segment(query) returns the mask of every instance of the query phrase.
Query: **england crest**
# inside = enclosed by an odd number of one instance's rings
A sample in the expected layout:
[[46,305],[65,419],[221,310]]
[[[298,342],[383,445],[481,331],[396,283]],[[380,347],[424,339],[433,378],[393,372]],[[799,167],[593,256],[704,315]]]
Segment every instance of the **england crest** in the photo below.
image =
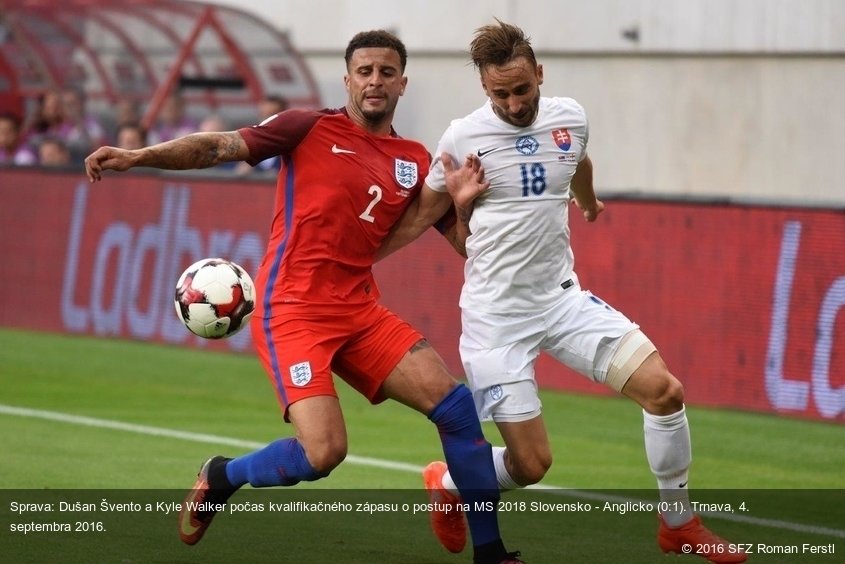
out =
[[306,361],[289,366],[289,370],[292,383],[297,386],[304,386],[311,380],[312,374],[310,364],[310,362]]
[[414,162],[405,161],[400,159],[395,159],[395,179],[401,186],[407,189],[411,189],[417,184],[418,176],[417,164]]

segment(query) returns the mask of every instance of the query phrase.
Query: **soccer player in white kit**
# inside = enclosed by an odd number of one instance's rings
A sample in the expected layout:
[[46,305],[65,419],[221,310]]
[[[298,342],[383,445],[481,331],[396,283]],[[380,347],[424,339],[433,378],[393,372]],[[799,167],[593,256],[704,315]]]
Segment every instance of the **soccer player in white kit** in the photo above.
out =
[[[461,357],[480,417],[495,422],[507,447],[494,447],[494,461],[501,490],[538,483],[553,462],[533,369],[541,350],[590,379],[607,385],[638,403],[643,409],[646,456],[664,501],[675,510],[659,514],[658,545],[665,552],[688,553],[684,545],[711,562],[744,562],[746,554],[708,530],[691,510],[687,488],[691,453],[689,428],[685,413],[683,386],[670,372],[655,347],[634,322],[580,286],[574,272],[567,209],[572,198],[590,223],[605,209],[592,188],[592,164],[587,154],[589,127],[584,110],[574,99],[540,96],[543,71],[523,30],[497,20],[497,24],[479,28],[469,49],[489,102],[463,118],[454,120],[442,136],[423,193],[383,249],[382,256],[413,239],[438,218],[453,199],[466,233],[465,281],[460,300],[462,315]],[[450,552],[462,551],[467,534],[461,513],[451,511],[432,513],[432,525],[439,540]],[[434,501],[458,502],[457,491],[444,462],[432,462],[424,472],[425,485]],[[449,155],[465,156],[475,167],[457,169]]]

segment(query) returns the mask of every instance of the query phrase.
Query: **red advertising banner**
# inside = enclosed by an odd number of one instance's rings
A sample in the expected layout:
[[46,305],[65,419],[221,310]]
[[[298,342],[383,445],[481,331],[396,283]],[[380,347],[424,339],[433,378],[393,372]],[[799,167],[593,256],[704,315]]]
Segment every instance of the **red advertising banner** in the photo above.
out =
[[[4,257],[0,287],[3,293],[0,325],[205,346],[213,343],[191,336],[177,318],[173,301],[176,281],[186,266],[202,258],[216,256],[230,258],[254,274],[263,255],[272,209],[273,187],[266,184],[214,182],[182,177],[114,176],[93,186],[81,175],[7,170],[0,172],[0,243]],[[250,347],[248,331],[244,331],[218,346],[243,351]],[[26,292],[16,290],[25,281]]]
[[[844,211],[739,205],[614,200],[596,223],[586,224],[574,210],[571,221],[577,271],[582,285],[639,324],[658,347],[673,373],[683,381],[689,404],[729,407],[845,422],[845,314],[845,240]],[[222,256],[238,262],[254,274],[264,250],[274,194],[272,184],[177,175],[115,175],[93,186],[80,175],[0,168],[0,326],[146,340],[244,351],[250,348],[248,330],[222,343],[210,343],[189,334],[175,316],[172,297],[176,279],[186,266],[203,257]],[[424,332],[457,374],[462,372],[457,350],[460,327],[459,301],[463,260],[433,231],[375,267],[384,303]],[[536,369],[542,386],[591,393],[610,393],[543,356]]]

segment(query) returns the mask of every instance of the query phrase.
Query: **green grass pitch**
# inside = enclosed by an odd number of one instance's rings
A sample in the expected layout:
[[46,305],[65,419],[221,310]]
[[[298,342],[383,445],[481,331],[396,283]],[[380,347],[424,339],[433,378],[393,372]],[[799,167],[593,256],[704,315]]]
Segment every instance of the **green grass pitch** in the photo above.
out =
[[[442,457],[435,429],[422,415],[389,401],[374,408],[339,381],[350,442],[348,460],[324,480],[291,488],[244,489],[233,498],[244,510],[219,515],[203,541],[193,548],[182,545],[176,536],[175,517],[166,504],[180,503],[202,460],[213,454],[237,455],[289,433],[270,387],[255,357],[123,341],[46,334],[0,329],[0,429],[3,444],[0,470],[0,553],[4,562],[349,562],[454,563],[471,561],[471,548],[456,556],[442,550],[430,532],[425,511],[412,512],[414,505],[426,503],[418,470],[429,461]],[[735,542],[751,545],[752,562],[845,562],[845,428],[841,425],[689,406],[694,458],[690,483],[693,500],[710,503],[705,518],[711,528]],[[504,493],[500,519],[505,541],[531,563],[582,562],[665,562],[655,543],[656,517],[652,511],[603,511],[604,503],[655,502],[657,497],[644,455],[641,411],[626,399],[543,392],[544,413],[556,460],[541,489]],[[45,523],[67,524],[79,530],[68,532],[21,531],[17,526]],[[277,509],[293,502],[335,504],[335,510],[303,511]],[[52,504],[53,512],[20,508],[23,503]],[[804,545],[836,550],[834,554],[812,554]],[[494,426],[484,427],[493,444],[501,443]],[[574,511],[577,502],[590,505],[591,510]],[[357,511],[368,503],[382,511]],[[679,562],[700,561],[686,555]]]

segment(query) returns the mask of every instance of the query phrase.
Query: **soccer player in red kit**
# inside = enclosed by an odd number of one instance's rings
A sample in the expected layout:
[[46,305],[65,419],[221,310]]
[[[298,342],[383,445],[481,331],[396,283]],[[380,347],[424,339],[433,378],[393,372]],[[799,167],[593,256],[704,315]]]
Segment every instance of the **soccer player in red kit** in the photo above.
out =
[[[439,355],[416,330],[378,303],[379,294],[371,269],[378,247],[405,210],[414,204],[431,160],[423,145],[399,137],[391,126],[396,104],[406,88],[406,49],[400,40],[390,33],[380,30],[356,34],[345,51],[347,104],[340,110],[286,110],[255,126],[236,131],[199,133],[134,151],[102,146],[84,161],[90,181],[99,181],[103,170],[122,171],[137,166],[177,169],[207,168],[228,161],[244,160],[252,164],[277,155],[282,157],[269,245],[256,278],[258,298],[251,325],[256,350],[277,394],[286,419],[295,426],[295,437],[279,439],[259,450],[231,459],[218,456],[206,460],[178,518],[181,541],[193,545],[202,538],[216,512],[191,509],[188,502],[200,502],[203,509],[223,503],[241,486],[287,486],[323,478],[347,456],[347,433],[331,374],[337,374],[375,404],[390,397],[426,415],[437,427],[449,468],[469,508],[495,506],[499,496],[490,444],[485,440],[469,390],[450,375]],[[508,553],[501,541],[496,511],[472,511],[466,513],[477,563],[519,562],[518,553]]]

